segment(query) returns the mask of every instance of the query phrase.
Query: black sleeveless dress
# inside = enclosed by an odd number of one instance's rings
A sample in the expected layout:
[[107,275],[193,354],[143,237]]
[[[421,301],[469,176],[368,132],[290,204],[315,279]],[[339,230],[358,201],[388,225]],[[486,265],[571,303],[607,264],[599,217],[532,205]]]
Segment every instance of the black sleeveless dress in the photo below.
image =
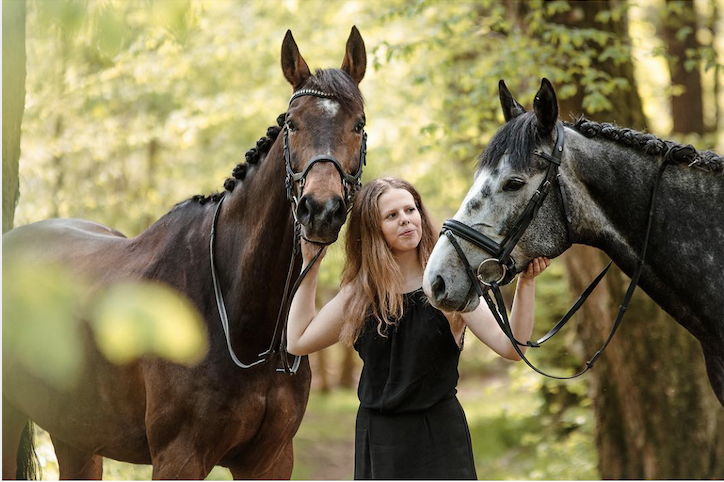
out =
[[430,305],[421,289],[405,295],[404,314],[396,325],[387,327],[385,338],[377,332],[377,321],[370,317],[365,328],[354,345],[364,363],[358,390],[360,405],[357,418],[355,444],[355,479],[477,479],[473,458],[470,436],[463,410],[456,397],[457,371],[460,350],[451,332],[449,323],[444,314]]

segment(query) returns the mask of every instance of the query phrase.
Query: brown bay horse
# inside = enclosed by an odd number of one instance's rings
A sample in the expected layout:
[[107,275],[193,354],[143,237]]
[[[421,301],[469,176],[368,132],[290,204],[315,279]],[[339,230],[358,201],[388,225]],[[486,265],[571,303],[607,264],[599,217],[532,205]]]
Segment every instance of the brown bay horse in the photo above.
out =
[[[231,359],[227,341],[240,361],[252,363],[281,335],[275,328],[290,263],[298,274],[302,258],[291,259],[297,218],[304,238],[324,244],[336,241],[355,187],[350,185],[350,175],[361,172],[365,149],[363,100],[358,85],[366,71],[366,51],[358,29],[352,28],[341,69],[318,70],[312,75],[289,31],[284,39],[281,57],[282,69],[294,92],[289,109],[247,155],[248,163],[237,166],[223,193],[208,197],[197,196],[179,204],[139,236],[129,239],[110,229],[85,220],[55,219],[19,227],[3,236],[3,255],[10,258],[27,254],[42,262],[60,262],[91,281],[97,291],[122,280],[154,280],[169,285],[189,298],[204,318],[210,351],[201,362],[191,368],[148,355],[120,367],[103,358],[87,329],[82,380],[71,390],[57,389],[31,376],[17,361],[3,355],[3,479],[16,477],[16,454],[24,428],[30,419],[50,433],[55,449],[62,479],[99,479],[102,475],[102,457],[138,464],[152,464],[154,479],[204,479],[216,464],[229,468],[234,478],[291,478],[293,463],[292,440],[304,415],[312,376],[305,356],[294,376],[279,370],[286,355],[273,351],[265,362],[244,370]],[[214,222],[214,263],[229,322],[228,342],[215,295],[209,247]],[[291,184],[289,197],[284,183],[289,169],[306,175],[301,182]],[[19,319],[4,319],[5,324],[24,322]]]

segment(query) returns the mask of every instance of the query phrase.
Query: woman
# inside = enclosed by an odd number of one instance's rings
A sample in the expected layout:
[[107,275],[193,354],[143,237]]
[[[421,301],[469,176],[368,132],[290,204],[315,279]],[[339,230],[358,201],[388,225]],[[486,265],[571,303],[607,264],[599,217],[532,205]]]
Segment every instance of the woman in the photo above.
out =
[[[456,398],[457,366],[466,327],[498,354],[512,360],[520,359],[484,302],[471,313],[443,313],[430,305],[421,289],[424,267],[436,240],[436,234],[418,193],[408,182],[399,179],[386,178],[370,181],[357,193],[348,224],[346,247],[347,258],[339,293],[316,314],[315,295],[319,264],[314,265],[294,296],[290,311],[287,346],[290,353],[300,355],[309,354],[341,341],[353,344],[364,362],[358,391],[360,403],[357,419],[355,450],[355,479],[476,479],[469,433],[463,410]],[[516,338],[528,340],[533,328],[535,277],[549,266],[549,259],[538,258],[531,263],[518,280],[510,321]],[[303,242],[302,251],[305,267],[318,248]]]

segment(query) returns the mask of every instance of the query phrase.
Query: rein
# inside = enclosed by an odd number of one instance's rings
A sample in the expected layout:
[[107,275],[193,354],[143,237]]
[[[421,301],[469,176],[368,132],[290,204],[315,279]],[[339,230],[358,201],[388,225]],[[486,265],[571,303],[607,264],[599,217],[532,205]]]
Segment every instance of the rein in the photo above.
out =
[[[617,316],[610,333],[603,345],[586,364],[585,368],[574,375],[565,377],[547,374],[534,366],[525,356],[520,347],[538,348],[557,333],[571,318],[583,304],[608,271],[612,263],[612,260],[586,289],[556,325],[545,335],[536,341],[520,342],[514,337],[502,295],[499,286],[510,283],[515,277],[515,262],[510,254],[536,215],[550,189],[552,182],[558,181],[570,241],[571,239],[572,220],[566,194],[560,181],[559,169],[564,145],[564,131],[560,123],[556,125],[557,138],[555,146],[551,155],[538,149],[532,153],[550,162],[544,180],[514,224],[511,230],[500,244],[469,226],[454,219],[445,220],[440,236],[445,235],[451,243],[459,257],[478,295],[484,298],[497,323],[508,338],[519,356],[531,368],[538,373],[547,377],[557,379],[571,379],[580,376],[591,368],[609,344],[621,323],[638,282],[643,268],[655,209],[657,193],[663,173],[671,158],[671,147],[666,154],[658,172],[651,197],[646,232],[641,257],[620,306]],[[455,235],[494,256],[481,262],[475,274],[467,258],[456,240]],[[487,263],[498,263],[501,274],[498,279],[488,280],[484,277],[483,267]],[[492,289],[495,301],[489,296]],[[486,286],[488,290],[483,290],[482,285]]]
[[[215,265],[214,248],[215,231],[224,196],[219,201],[215,211],[210,234],[210,255],[211,271],[216,302],[230,357],[237,366],[243,369],[248,369],[269,361],[275,353],[280,353],[283,366],[275,370],[292,375],[296,373],[303,357],[295,354],[293,362],[290,366],[286,349],[286,330],[291,302],[299,286],[328,244],[306,240],[321,247],[307,266],[300,274],[291,289],[289,289],[296,257],[300,253],[301,223],[297,220],[296,207],[303,194],[303,189],[306,177],[313,165],[318,162],[331,162],[339,172],[345,194],[345,200],[349,212],[355,192],[361,187],[361,178],[363,167],[366,163],[366,146],[367,134],[363,131],[358,171],[353,175],[346,173],[337,159],[331,155],[319,155],[313,157],[302,173],[295,173],[291,166],[291,155],[288,139],[288,127],[284,125],[284,154],[286,174],[285,182],[287,198],[292,205],[294,235],[291,257],[284,288],[284,292],[271,340],[268,348],[257,355],[257,359],[250,363],[244,363],[238,359],[231,344],[229,322]],[[290,98],[289,105],[297,98],[303,96],[312,96],[322,98],[333,98],[332,94],[310,89],[303,89],[294,93]],[[275,348],[275,342],[281,326],[279,343]],[[296,182],[300,186],[297,194],[293,193]]]

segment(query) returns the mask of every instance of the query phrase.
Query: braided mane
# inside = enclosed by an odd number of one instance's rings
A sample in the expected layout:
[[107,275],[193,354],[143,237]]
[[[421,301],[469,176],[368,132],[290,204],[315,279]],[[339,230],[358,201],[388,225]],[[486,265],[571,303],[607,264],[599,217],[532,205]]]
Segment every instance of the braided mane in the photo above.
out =
[[[245,179],[249,165],[254,165],[264,158],[277,138],[285,121],[286,112],[279,115],[276,120],[278,126],[271,126],[267,129],[266,136],[261,137],[256,143],[256,146],[252,148],[245,153],[245,158],[246,162],[237,164],[232,172],[232,177],[226,179],[224,186],[225,191],[233,191],[238,181]],[[208,202],[217,202],[224,196],[224,191],[207,196],[203,195],[196,195],[191,198],[192,201],[197,202],[202,205]]]
[[662,140],[652,134],[644,133],[627,128],[622,128],[610,123],[598,123],[579,117],[574,124],[563,122],[566,126],[572,128],[588,138],[601,137],[644,152],[650,154],[665,156],[668,160],[686,164],[708,172],[724,174],[724,157],[712,151],[699,151],[690,146],[684,146],[671,141]]

